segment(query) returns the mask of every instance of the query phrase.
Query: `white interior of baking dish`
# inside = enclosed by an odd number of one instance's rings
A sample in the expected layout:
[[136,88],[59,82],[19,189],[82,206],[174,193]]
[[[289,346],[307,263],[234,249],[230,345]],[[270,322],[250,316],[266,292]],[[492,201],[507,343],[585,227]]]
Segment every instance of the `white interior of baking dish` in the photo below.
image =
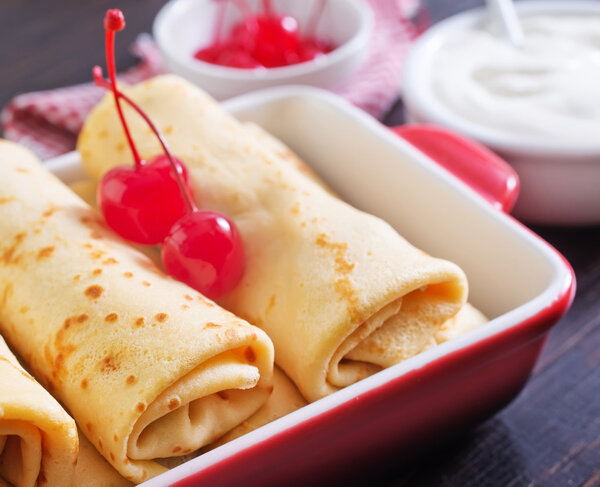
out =
[[[379,373],[203,455],[144,484],[148,486],[156,486],[182,478],[243,448],[356,396],[361,393],[452,351],[518,324],[550,305],[570,284],[571,273],[557,252],[511,218],[494,209],[472,190],[372,118],[333,95],[313,88],[284,87],[246,95],[223,104],[241,120],[256,122],[286,143],[322,176],[342,198],[355,206],[385,219],[412,243],[433,255],[453,260],[465,270],[470,282],[470,301],[492,319],[489,324]],[[49,162],[49,168],[66,181],[74,181],[82,176],[78,155],[74,153]]]

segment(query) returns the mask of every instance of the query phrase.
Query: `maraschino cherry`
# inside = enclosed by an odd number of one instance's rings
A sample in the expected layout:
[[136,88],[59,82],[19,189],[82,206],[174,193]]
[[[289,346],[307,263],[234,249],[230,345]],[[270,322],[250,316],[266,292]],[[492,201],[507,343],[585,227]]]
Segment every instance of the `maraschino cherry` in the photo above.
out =
[[[177,181],[172,173],[170,161],[163,155],[158,156],[147,162],[140,157],[132,138],[120,104],[120,98],[117,94],[114,54],[114,42],[115,32],[122,30],[125,26],[125,20],[121,11],[114,9],[107,12],[104,23],[106,32],[106,56],[108,71],[118,113],[135,162],[134,166],[118,166],[107,172],[99,184],[97,195],[98,205],[108,225],[120,235],[128,240],[141,244],[152,245],[162,242],[172,225],[186,213],[186,205]],[[185,185],[191,191],[187,171],[182,163],[175,159],[176,171],[181,175]],[[96,75],[100,68],[95,68]]]
[[[262,67],[269,68],[286,66],[310,60],[333,50],[334,46],[328,42],[310,35],[302,36],[296,19],[289,15],[279,15],[272,11],[271,0],[263,0],[263,12],[259,15],[253,13],[245,0],[234,0],[244,16],[243,21],[235,25],[224,40],[221,35],[224,21],[223,9],[225,0],[220,0],[219,11],[213,42],[208,46],[200,49],[193,55],[196,59],[214,64],[232,67],[250,69]],[[319,0],[316,5],[315,15],[311,16],[308,26],[307,32],[312,32],[323,10],[324,0]]]
[[[154,169],[155,173],[162,174],[162,166],[169,168],[168,185],[173,180],[177,188],[177,197],[181,199],[184,210],[167,231],[163,239],[162,254],[163,265],[171,276],[187,284],[211,299],[215,299],[232,290],[239,282],[244,272],[245,260],[242,238],[235,224],[223,214],[212,211],[202,211],[197,208],[192,196],[185,166],[173,156],[164,138],[143,110],[128,97],[117,89],[114,68],[114,56],[109,63],[110,83],[103,79],[101,67],[95,66],[93,73],[96,84],[107,89],[112,89],[121,119],[136,162],[137,171],[131,171],[124,177],[122,172],[116,172],[116,179],[122,184],[132,184],[138,187],[147,187],[134,180],[134,176],[139,174],[137,151],[120,109],[120,100],[125,101],[144,119],[161,143],[164,154],[154,158],[152,163],[160,167],[161,171]],[[107,52],[113,53],[114,33],[124,27],[124,18],[119,10],[108,10],[106,18],[107,32],[112,30],[113,36],[107,36]],[[158,202],[168,206],[172,203],[165,199],[173,196],[171,192],[156,194]],[[143,215],[148,209],[141,204],[135,207]],[[129,211],[126,216],[135,220],[135,212]],[[145,168],[151,164],[146,165],[141,162],[140,167]],[[127,193],[127,188],[123,188],[123,193]],[[144,226],[137,222],[138,227]]]

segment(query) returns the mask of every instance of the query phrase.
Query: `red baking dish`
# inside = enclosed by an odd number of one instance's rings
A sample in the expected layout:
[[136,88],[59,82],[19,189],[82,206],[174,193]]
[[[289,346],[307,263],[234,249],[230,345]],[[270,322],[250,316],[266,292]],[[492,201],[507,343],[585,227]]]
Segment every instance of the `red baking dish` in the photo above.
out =
[[[199,485],[264,486],[316,481],[347,465],[393,450],[397,456],[448,432],[473,424],[496,412],[516,396],[527,381],[550,329],[570,307],[576,287],[571,266],[555,249],[504,212],[513,206],[518,190],[518,178],[508,165],[479,145],[441,129],[416,125],[390,130],[336,96],[316,89],[289,87],[248,94],[223,104],[241,120],[256,122],[288,144],[324,178],[347,202],[387,220],[408,240],[431,254],[457,262],[465,271],[470,281],[470,301],[492,319],[488,324],[383,371],[211,451],[142,484],[148,487],[171,485],[186,487]],[[82,176],[78,155],[74,153],[49,162],[48,167],[67,182]]]

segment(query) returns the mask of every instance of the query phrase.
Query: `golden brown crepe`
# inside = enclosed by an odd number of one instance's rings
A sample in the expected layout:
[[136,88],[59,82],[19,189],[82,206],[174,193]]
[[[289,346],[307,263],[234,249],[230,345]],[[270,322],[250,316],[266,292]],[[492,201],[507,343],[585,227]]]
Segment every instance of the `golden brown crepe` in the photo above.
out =
[[97,210],[97,201],[96,196],[98,184],[94,181],[90,180],[82,180],[69,184],[69,188],[91,207]]
[[138,483],[165,470],[153,459],[186,454],[214,441],[260,408],[271,392],[273,349],[267,334],[229,313],[186,286],[165,276],[149,259],[128,246],[106,228],[98,215],[38,163],[28,151],[3,140],[0,144],[0,330],[50,392],[66,406],[90,441],[123,476]]
[[294,384],[279,368],[274,367],[274,384],[273,393],[266,402],[257,412],[230,431],[216,442],[212,447],[217,447],[239,437],[292,412],[306,405],[307,403]]
[[77,460],[78,440],[75,423],[54,398],[23,369],[0,336],[0,485],[20,487],[47,486],[70,486],[75,474],[75,464]]
[[[278,143],[268,140],[256,130],[238,122],[198,88],[174,76],[162,76],[141,84],[127,91],[163,132],[175,154],[185,162],[192,178],[197,202],[201,208],[217,210],[229,215],[239,227],[245,246],[247,268],[242,281],[236,289],[219,301],[224,307],[264,329],[274,342],[277,363],[297,385],[306,399],[312,401],[424,350],[444,321],[455,314],[466,301],[467,287],[465,275],[455,264],[426,255],[412,246],[384,221],[355,209],[336,198],[310,176],[310,171],[300,171],[301,163]],[[132,163],[110,94],[92,111],[77,142],[85,169],[97,180],[114,165]],[[125,111],[142,157],[149,158],[160,153],[160,147],[139,116],[131,110]]]
[[484,314],[469,303],[466,303],[464,307],[453,317],[445,322],[435,335],[435,344],[440,344],[464,334],[480,326],[488,321],[488,320]]
[[96,449],[83,434],[79,431],[79,450],[78,459],[73,482],[73,487],[129,487],[134,485],[119,474],[99,453]]

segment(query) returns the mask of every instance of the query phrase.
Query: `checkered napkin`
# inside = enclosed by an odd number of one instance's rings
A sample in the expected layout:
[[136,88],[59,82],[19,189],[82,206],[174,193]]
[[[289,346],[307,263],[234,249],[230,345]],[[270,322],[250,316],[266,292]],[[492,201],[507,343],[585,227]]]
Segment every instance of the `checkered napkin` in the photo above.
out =
[[[77,136],[88,113],[104,94],[104,90],[88,83],[52,90],[23,94],[16,97],[4,108],[0,116],[5,138],[18,142],[30,148],[42,159],[51,158],[74,149]],[[418,6],[418,0],[365,0],[371,5],[375,18],[375,28],[370,42],[368,59],[359,70],[336,92],[375,117],[383,116],[399,94],[399,78],[401,65],[410,44],[415,35],[415,29],[408,19]],[[141,59],[140,64],[119,76],[121,81],[132,84],[164,72],[160,51],[149,35],[141,34],[132,47],[133,53]]]

